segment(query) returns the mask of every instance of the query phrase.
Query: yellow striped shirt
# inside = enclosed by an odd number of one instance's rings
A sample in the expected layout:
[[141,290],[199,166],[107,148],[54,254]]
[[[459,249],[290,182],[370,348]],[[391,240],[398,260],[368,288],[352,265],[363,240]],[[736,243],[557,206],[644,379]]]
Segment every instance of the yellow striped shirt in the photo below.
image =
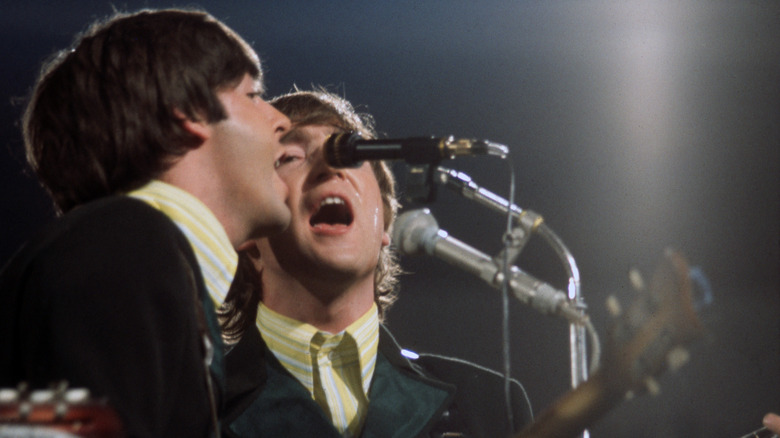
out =
[[221,224],[207,206],[191,194],[175,186],[157,180],[153,180],[146,185],[127,194],[141,200],[164,213],[180,228],[190,243],[200,266],[208,292],[218,308],[223,303],[235,274],[238,263],[238,256]]
[[261,303],[258,310],[257,324],[267,345],[284,367],[306,387],[314,399],[330,417],[337,430],[345,437],[359,436],[368,408],[368,393],[376,362],[379,335],[378,314],[376,304],[367,312],[343,331],[335,334],[320,331],[314,326],[291,319],[269,309]]

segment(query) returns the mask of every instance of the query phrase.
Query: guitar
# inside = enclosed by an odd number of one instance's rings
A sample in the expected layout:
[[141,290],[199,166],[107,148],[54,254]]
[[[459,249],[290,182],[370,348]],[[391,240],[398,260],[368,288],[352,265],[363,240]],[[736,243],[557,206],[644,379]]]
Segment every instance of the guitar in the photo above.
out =
[[693,298],[694,290],[689,276],[690,270],[686,260],[678,253],[667,249],[661,263],[651,278],[650,285],[626,311],[622,311],[614,300],[609,310],[618,318],[609,331],[603,364],[586,382],[564,395],[538,416],[536,420],[514,438],[574,437],[629,395],[646,391],[657,392],[658,386],[653,379],[669,368],[678,368],[687,361],[688,354],[684,347],[703,334],[703,328],[694,309]]
[[761,427],[763,428],[758,429],[740,437],[741,438],[776,438],[779,436],[765,427]]
[[62,383],[53,389],[29,391],[24,384],[15,389],[0,389],[0,437],[19,437],[60,438],[69,437],[98,438],[112,438],[124,436],[120,419],[104,400],[96,400],[91,397],[88,390],[79,388],[69,389],[66,384]]

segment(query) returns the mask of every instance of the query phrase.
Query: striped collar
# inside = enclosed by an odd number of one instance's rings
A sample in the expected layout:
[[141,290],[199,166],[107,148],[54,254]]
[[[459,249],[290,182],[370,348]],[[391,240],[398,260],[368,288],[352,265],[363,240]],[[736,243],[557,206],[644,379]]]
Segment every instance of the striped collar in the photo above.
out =
[[333,334],[321,331],[312,325],[300,322],[277,313],[260,303],[256,322],[264,341],[282,365],[311,393],[313,398],[330,415],[335,427],[346,436],[357,436],[367,413],[368,395],[376,363],[379,335],[378,309],[375,303],[366,313],[340,333]]
[[158,180],[153,180],[144,186],[127,194],[143,201],[165,214],[179,227],[190,243],[197,258],[208,292],[218,308],[224,301],[238,265],[238,256],[221,224],[208,207],[193,195],[177,187]]
[[367,312],[343,331],[337,334],[322,332],[312,325],[294,320],[267,308],[261,301],[257,318],[257,325],[264,340],[283,365],[312,392],[312,369],[311,362],[307,360],[295,360],[302,356],[308,358],[310,350],[313,344],[329,345],[331,349],[334,342],[346,337],[352,339],[360,352],[359,359],[364,394],[368,394],[371,378],[374,369],[378,344],[378,312],[375,302]]

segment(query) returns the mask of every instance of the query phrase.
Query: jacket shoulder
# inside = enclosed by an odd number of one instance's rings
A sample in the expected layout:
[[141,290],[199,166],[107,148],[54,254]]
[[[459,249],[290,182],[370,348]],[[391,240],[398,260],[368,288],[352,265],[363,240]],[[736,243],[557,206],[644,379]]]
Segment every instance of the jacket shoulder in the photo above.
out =
[[142,247],[150,249],[162,245],[168,245],[184,237],[177,229],[174,223],[162,213],[141,201],[124,196],[113,196],[91,202],[76,208],[46,225],[21,247],[3,270],[19,270],[36,260],[52,256],[60,258],[69,254],[83,256],[96,252],[105,253],[105,257],[122,255],[119,251]]
[[[467,428],[477,436],[499,436],[507,434],[507,416],[505,388],[505,376],[497,371],[463,359],[430,353],[420,353],[414,361],[425,372],[442,381],[454,384],[457,388],[451,414],[467,424]],[[512,430],[517,431],[532,421],[533,415],[531,404],[523,385],[517,379],[510,379],[509,384],[513,423]]]

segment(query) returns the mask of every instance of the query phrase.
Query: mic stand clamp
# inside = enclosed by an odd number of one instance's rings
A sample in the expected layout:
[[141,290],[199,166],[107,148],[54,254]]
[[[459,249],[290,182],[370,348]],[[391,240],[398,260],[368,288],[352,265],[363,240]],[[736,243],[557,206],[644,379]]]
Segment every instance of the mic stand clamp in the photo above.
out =
[[494,259],[497,266],[504,266],[504,262],[508,266],[512,266],[520,254],[523,248],[532,235],[521,227],[513,226],[511,232],[511,233],[504,233],[504,245],[499,253]]
[[433,183],[434,174],[438,167],[438,163],[434,164],[428,164],[406,165],[406,199],[412,203],[420,203],[429,204],[435,202],[437,195],[437,185]]

